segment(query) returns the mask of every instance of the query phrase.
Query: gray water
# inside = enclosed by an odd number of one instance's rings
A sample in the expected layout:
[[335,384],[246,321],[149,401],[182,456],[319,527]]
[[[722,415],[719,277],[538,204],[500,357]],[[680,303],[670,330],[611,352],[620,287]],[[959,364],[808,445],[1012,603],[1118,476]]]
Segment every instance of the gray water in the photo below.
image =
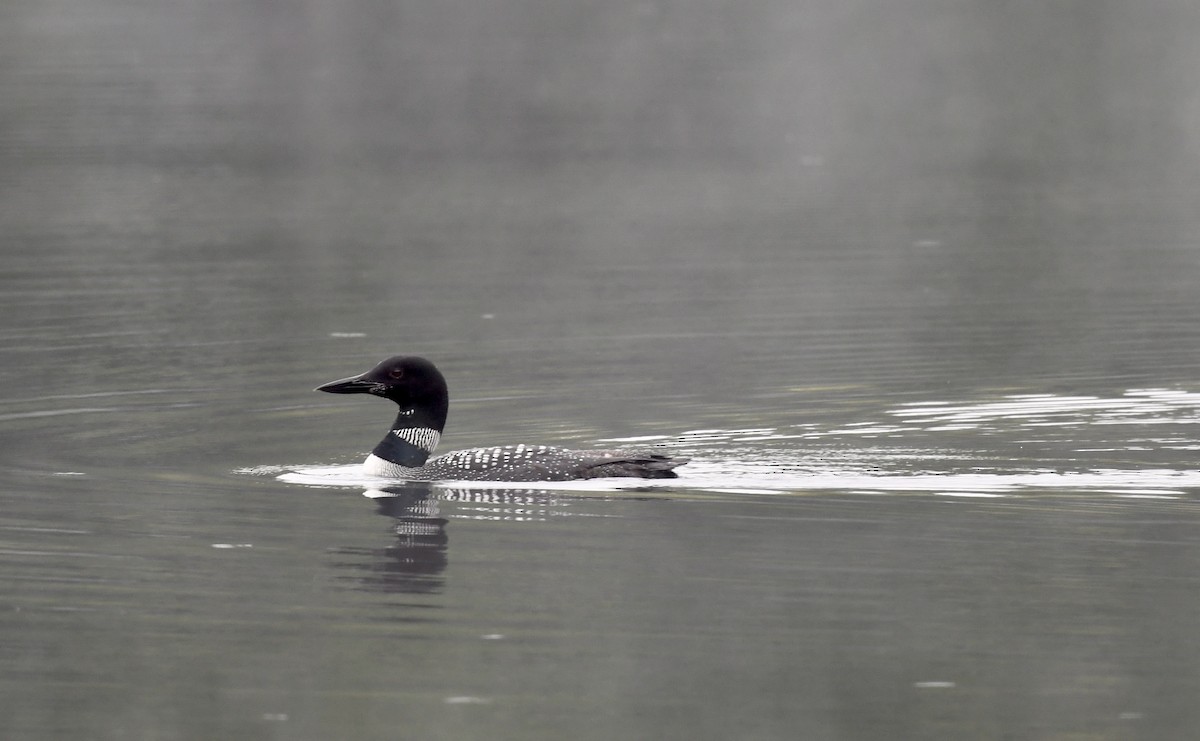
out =
[[[1200,291],[1200,12],[1193,3],[679,2],[232,3],[11,0],[0,6],[0,731],[2,739],[1182,739],[1196,735],[1200,681]],[[407,487],[365,479],[356,468],[392,414],[380,400],[312,394],[312,389],[398,352],[432,357],[449,378],[453,406],[441,450],[518,441],[587,447],[660,444],[692,459],[675,482],[598,481],[542,487]]]

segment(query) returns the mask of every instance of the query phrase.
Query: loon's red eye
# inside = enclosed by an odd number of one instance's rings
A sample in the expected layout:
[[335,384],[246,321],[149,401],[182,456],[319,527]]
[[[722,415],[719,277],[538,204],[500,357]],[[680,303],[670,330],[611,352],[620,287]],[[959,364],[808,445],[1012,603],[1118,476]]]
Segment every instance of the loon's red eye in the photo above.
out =
[[401,368],[393,368],[389,370],[388,374],[390,378],[397,380],[403,377],[405,371]]

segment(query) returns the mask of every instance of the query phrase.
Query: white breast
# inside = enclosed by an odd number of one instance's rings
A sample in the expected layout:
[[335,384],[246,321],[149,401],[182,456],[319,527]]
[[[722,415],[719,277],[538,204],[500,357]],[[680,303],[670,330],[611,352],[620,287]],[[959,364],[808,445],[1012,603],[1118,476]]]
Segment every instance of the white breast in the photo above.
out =
[[364,460],[364,473],[373,476],[404,479],[412,478],[419,468],[402,466],[383,459],[371,454]]

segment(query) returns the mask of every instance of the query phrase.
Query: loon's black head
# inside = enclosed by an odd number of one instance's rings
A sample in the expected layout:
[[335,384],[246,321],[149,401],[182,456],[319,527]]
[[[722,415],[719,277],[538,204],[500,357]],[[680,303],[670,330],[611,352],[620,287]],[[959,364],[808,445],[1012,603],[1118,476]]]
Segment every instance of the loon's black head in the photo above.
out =
[[416,417],[412,421],[440,431],[444,428],[448,405],[448,393],[444,377],[430,361],[419,357],[394,356],[383,361],[369,371],[360,375],[334,381],[319,386],[314,390],[341,394],[364,393],[390,399],[401,407],[401,416],[410,415]]

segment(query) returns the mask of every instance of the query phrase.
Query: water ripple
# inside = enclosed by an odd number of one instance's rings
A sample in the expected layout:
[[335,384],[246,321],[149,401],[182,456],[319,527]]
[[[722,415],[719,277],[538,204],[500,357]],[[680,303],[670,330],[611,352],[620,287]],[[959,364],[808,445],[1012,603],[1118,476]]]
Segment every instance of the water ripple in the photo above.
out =
[[[883,412],[882,417],[828,426],[804,423],[784,427],[710,428],[690,430],[674,436],[658,435],[602,439],[596,444],[670,448],[692,459],[674,480],[606,479],[563,482],[439,482],[439,490],[534,490],[579,492],[652,491],[780,494],[836,490],[860,493],[922,493],[953,496],[1015,496],[1067,490],[1146,498],[1178,498],[1200,488],[1200,470],[1171,468],[1162,451],[1177,451],[1168,458],[1177,461],[1179,451],[1200,449],[1199,441],[1180,433],[1180,425],[1200,424],[1200,394],[1168,389],[1134,389],[1114,397],[1042,394],[1009,395],[996,400],[970,402],[926,401],[903,404]],[[243,472],[277,476],[281,481],[308,486],[378,488],[382,480],[364,475],[360,466],[307,466],[253,468]]]

